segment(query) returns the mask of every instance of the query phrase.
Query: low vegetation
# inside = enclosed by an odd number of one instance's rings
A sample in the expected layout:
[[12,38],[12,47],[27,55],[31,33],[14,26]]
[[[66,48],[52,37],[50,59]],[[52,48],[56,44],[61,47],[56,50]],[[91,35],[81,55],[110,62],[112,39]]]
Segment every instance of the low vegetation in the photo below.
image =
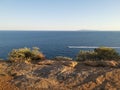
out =
[[31,48],[33,49],[27,48],[13,49],[9,54],[9,60],[13,62],[26,62],[27,61],[28,62],[41,60],[45,59],[45,57],[42,53],[42,52],[39,51],[39,48],[35,47]]
[[[100,66],[104,67],[105,66],[116,67],[120,67],[120,56],[118,52],[116,52],[116,50],[111,48],[105,47],[101,47],[97,48],[91,51],[80,51],[77,56],[76,59],[78,61],[83,61],[81,62],[85,65],[92,66],[98,66],[96,67]],[[14,66],[19,65],[21,61],[23,64],[24,62],[27,63],[35,63],[33,62],[37,63],[36,62],[40,65],[44,64],[43,63],[38,61],[46,59],[45,58],[45,57],[39,49],[40,48],[34,47],[32,49],[28,48],[13,49],[9,54],[8,61],[15,62],[17,62],[12,65]],[[65,65],[68,65],[70,60],[71,62],[73,59],[69,57],[61,56],[56,56],[56,57],[51,60],[53,61],[48,61],[48,59],[45,64],[48,65],[52,65],[50,64],[54,63],[54,61],[60,61],[62,62],[67,61],[69,62]],[[77,63],[76,61],[73,62]]]
[[[25,48],[15,49],[10,52],[8,61],[3,60],[0,60],[0,83],[2,90],[44,90],[42,89],[51,90],[119,90],[120,88],[120,79],[119,81],[120,75],[120,64],[119,55],[115,50],[110,48],[101,47],[96,49],[92,51],[80,51],[80,52],[77,57],[78,61],[74,60],[72,60],[72,58],[60,56],[55,57],[53,60],[42,60],[46,58],[45,57],[38,48],[34,48],[30,49],[31,48]],[[37,60],[37,63],[33,63],[34,61],[36,62]],[[31,63],[26,63],[26,61]]]
[[105,47],[99,47],[101,48],[97,48],[92,51],[80,51],[77,56],[76,59],[79,61],[92,60],[119,60],[120,59],[120,55],[119,55],[117,51],[116,53],[116,50],[111,48]]

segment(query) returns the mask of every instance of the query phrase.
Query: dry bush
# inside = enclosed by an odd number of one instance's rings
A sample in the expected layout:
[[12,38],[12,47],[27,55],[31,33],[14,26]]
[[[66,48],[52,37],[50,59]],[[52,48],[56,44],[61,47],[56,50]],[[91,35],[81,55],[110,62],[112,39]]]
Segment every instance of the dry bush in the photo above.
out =
[[110,48],[106,47],[102,47],[94,49],[94,52],[98,53],[97,54],[97,58],[101,60],[101,59],[104,60],[118,60],[120,57],[118,53],[117,53],[115,49]]
[[80,61],[91,60],[119,60],[120,59],[120,55],[116,52],[116,50],[111,48],[105,47],[99,47],[101,48],[97,48],[92,51],[80,51],[77,56],[76,59],[76,60]]
[[96,55],[97,57],[97,55],[98,54],[93,51],[80,51],[77,56],[76,59],[76,60],[81,61],[89,60],[93,60],[97,59]]
[[41,60],[45,59],[45,57],[39,50],[39,48],[35,47],[33,47],[32,50],[30,48],[26,48],[14,49],[9,53],[9,60],[15,62],[29,62],[34,61]]

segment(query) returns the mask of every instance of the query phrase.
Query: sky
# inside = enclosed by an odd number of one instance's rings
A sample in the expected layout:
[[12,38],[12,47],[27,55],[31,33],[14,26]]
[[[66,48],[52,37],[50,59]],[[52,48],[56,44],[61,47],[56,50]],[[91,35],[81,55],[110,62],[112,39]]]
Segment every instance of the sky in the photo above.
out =
[[0,30],[74,30],[104,30],[116,30],[120,31],[120,0],[0,0]]

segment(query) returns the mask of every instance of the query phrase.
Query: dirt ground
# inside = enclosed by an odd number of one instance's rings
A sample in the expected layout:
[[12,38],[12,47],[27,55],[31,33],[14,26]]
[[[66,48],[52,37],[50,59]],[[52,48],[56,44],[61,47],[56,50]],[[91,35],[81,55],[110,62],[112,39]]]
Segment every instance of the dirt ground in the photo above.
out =
[[[104,63],[104,66],[97,66],[95,65],[99,65],[95,63],[97,62],[87,62],[81,63],[83,62],[69,61],[59,61],[45,60],[35,64],[30,64],[22,63],[20,64],[16,63],[16,64],[5,62],[0,62],[0,90],[120,90],[120,68],[115,66],[115,64],[118,66],[119,66],[118,64],[112,62],[112,64],[106,64],[103,62],[101,63]],[[114,64],[114,68],[113,66]]]

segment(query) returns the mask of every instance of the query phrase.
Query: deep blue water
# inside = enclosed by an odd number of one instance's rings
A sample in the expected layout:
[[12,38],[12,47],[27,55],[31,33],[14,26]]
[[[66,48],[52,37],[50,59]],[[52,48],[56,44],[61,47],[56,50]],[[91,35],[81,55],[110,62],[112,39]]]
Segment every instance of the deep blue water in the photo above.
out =
[[[78,49],[68,48],[68,46],[105,46],[116,47],[120,47],[120,32],[101,32],[103,31],[99,32],[91,31],[93,32],[71,31],[36,31],[0,31],[0,57],[3,58],[7,58],[8,54],[12,49],[26,47],[30,48],[33,47],[39,47],[41,51],[45,54],[47,58],[52,58],[56,56],[64,56],[75,57],[79,50],[89,50],[87,49]],[[115,49],[119,52],[120,52],[120,49]]]

